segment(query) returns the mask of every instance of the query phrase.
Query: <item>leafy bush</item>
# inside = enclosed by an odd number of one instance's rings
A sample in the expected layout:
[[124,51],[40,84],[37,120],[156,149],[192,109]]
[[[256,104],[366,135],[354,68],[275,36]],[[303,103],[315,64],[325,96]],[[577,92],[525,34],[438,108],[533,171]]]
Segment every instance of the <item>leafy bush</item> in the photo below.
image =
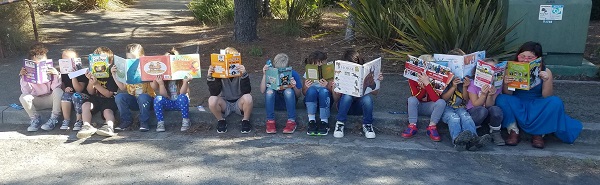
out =
[[403,11],[401,4],[397,1],[391,1],[387,2],[378,0],[354,0],[354,6],[351,6],[347,0],[338,4],[354,16],[355,24],[354,30],[363,36],[376,42],[381,45],[384,45],[390,42],[392,38],[397,38],[397,35],[394,30],[394,26],[402,28],[400,20],[394,12],[399,11]]
[[29,12],[29,8],[25,2],[18,2],[0,6],[0,15],[3,15],[0,21],[0,36],[1,46],[3,49],[5,55],[18,54],[22,51],[25,51],[34,40],[33,29]]
[[284,24],[281,29],[285,34],[290,35],[297,35],[302,31],[302,27],[304,23],[308,23],[309,27],[315,28],[320,27],[322,24],[321,18],[323,14],[320,9],[322,6],[322,0],[271,0],[271,8],[275,18],[285,19],[286,20]]
[[416,4],[397,13],[403,21],[406,30],[395,29],[399,36],[395,41],[401,45],[400,51],[385,50],[391,53],[402,57],[408,54],[414,55],[436,53],[445,53],[455,48],[460,48],[467,53],[485,49],[488,56],[494,56],[506,54],[504,47],[513,40],[504,40],[505,36],[520,22],[505,27],[502,20],[502,4],[495,5],[488,1],[482,4],[480,0],[454,0],[438,1],[432,5],[423,0],[419,0]]
[[216,24],[221,25],[224,23],[232,21],[234,17],[234,5],[233,0],[192,0],[187,6],[193,13],[196,18],[204,24]]

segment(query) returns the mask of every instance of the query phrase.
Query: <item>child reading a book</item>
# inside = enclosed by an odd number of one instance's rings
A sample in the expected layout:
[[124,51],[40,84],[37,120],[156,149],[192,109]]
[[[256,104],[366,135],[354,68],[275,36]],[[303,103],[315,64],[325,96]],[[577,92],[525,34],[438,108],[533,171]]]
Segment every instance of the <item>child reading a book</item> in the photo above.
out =
[[[347,119],[347,115],[363,115],[363,123],[362,130],[366,138],[375,138],[376,136],[372,126],[373,120],[373,100],[370,95],[366,95],[361,97],[355,97],[350,95],[334,92],[333,93],[334,105],[337,105],[338,113],[336,117],[337,121],[335,127],[334,133],[334,137],[338,138],[342,138],[344,135],[344,125]],[[362,65],[365,63],[364,59],[360,56],[358,52],[353,49],[348,49],[350,50],[346,50],[341,60],[356,63]],[[376,78],[380,81],[383,81],[383,76],[380,72],[380,75]],[[378,95],[379,90],[376,90],[369,93],[373,95]]]
[[[187,77],[181,80],[172,80],[164,81],[162,75],[158,75],[156,79],[149,84],[154,90],[154,92],[158,92],[158,94],[154,100],[154,111],[158,121],[156,131],[159,132],[164,132],[165,128],[163,111],[181,111],[182,115],[182,122],[181,131],[186,131],[190,128],[191,124],[189,117],[189,83],[192,79],[192,77],[188,75]],[[179,55],[179,52],[173,48],[164,55]]]
[[402,133],[402,137],[407,138],[412,138],[418,131],[416,123],[419,115],[426,115],[430,116],[430,122],[426,134],[434,141],[442,141],[437,130],[437,125],[444,111],[446,103],[436,92],[431,84],[430,79],[425,73],[418,73],[418,81],[409,80],[409,85],[412,96],[408,98],[408,119],[409,123],[407,129]]
[[[283,130],[283,133],[290,134],[294,132],[297,125],[295,121],[296,117],[296,104],[297,100],[301,95],[302,83],[296,83],[301,81],[299,74],[294,70],[292,70],[291,88],[277,91],[266,87],[266,71],[272,66],[266,65],[263,68],[263,77],[260,86],[261,92],[265,94],[265,105],[267,114],[266,129],[266,133],[276,133],[275,110],[286,110],[288,114],[286,125]],[[283,68],[288,67],[289,56],[281,52],[274,57],[272,65],[273,68]]]
[[[62,88],[64,92],[61,101],[61,106],[63,114],[64,119],[60,129],[65,130],[69,129],[71,114],[71,109],[74,107],[76,114],[76,121],[74,125],[73,130],[79,130],[82,125],[82,119],[81,115],[82,111],[82,101],[84,97],[87,97],[87,92],[84,87],[88,79],[84,76],[80,76],[70,79],[68,74],[61,74]],[[71,48],[68,48],[62,51],[62,59],[68,59],[79,58],[75,50]],[[76,68],[78,71],[80,66]]]
[[[114,97],[119,88],[116,83],[111,73],[109,72],[109,78],[97,78],[91,73],[87,73],[86,76],[89,81],[86,86],[87,91],[90,95],[89,99],[84,100],[82,107],[82,113],[83,125],[81,129],[77,134],[77,138],[86,138],[91,136],[96,133],[102,136],[106,136],[110,137],[116,135],[114,132],[114,120],[115,122],[114,112],[118,109]],[[113,64],[114,58],[113,52],[107,47],[99,47],[92,53],[97,54],[102,54],[107,56],[109,63],[109,68],[111,68]],[[102,117],[105,121],[105,124],[99,129],[94,128],[91,123],[93,115],[98,112],[102,112]]]
[[[241,123],[241,133],[250,133],[252,127],[249,121],[253,106],[253,99],[251,95],[251,88],[249,76],[244,66],[242,65],[237,66],[236,68],[242,75],[238,77],[222,79],[212,77],[212,73],[214,73],[214,66],[210,65],[208,70],[207,79],[207,84],[209,88],[210,96],[208,102],[210,110],[217,120],[217,133],[223,133],[227,132],[227,123],[225,119],[230,113],[235,113],[243,116]],[[225,49],[225,54],[240,54],[233,48],[229,47]]]
[[[52,108],[52,114],[46,123],[41,126],[42,129],[48,131],[53,129],[58,122],[61,110],[61,98],[63,94],[63,90],[61,88],[61,80],[58,72],[54,67],[48,68],[47,74],[50,80],[49,82],[38,84],[26,82],[24,79],[27,74],[27,71],[24,66],[19,73],[20,79],[20,85],[22,94],[20,95],[19,100],[31,120],[30,125],[26,131],[33,132],[37,131],[40,126],[40,116],[37,112],[38,109],[43,109]],[[48,49],[41,43],[33,44],[29,49],[29,59],[35,61],[47,60],[47,55]]]
[[[320,79],[318,81],[314,81],[307,78],[308,74],[306,72],[304,75],[305,79],[303,89],[303,93],[305,96],[305,103],[307,108],[308,118],[309,120],[307,132],[308,135],[318,135],[322,136],[327,135],[329,130],[328,119],[330,115],[330,103],[332,87],[332,80]],[[309,55],[309,57],[305,59],[305,64],[309,64],[321,66],[326,62],[327,58],[326,53],[319,51],[315,51]],[[318,109],[320,113],[320,121],[319,124],[316,120],[316,115]]]
[[[139,111],[139,121],[140,123],[139,130],[144,132],[149,130],[149,121],[152,108],[155,91],[150,86],[150,82],[143,82],[140,84],[127,84],[115,79],[115,82],[121,92],[116,95],[115,99],[120,115],[120,125],[114,129],[117,130],[126,130],[133,122],[131,110]],[[145,54],[143,47],[139,44],[133,44],[126,45],[126,59],[134,59],[139,58]],[[115,64],[111,69],[111,74],[117,74],[117,68]]]
[[[488,84],[485,85],[481,88],[476,86],[475,83],[471,83],[467,89],[469,98],[466,106],[467,110],[474,122],[476,126],[481,126],[484,122],[489,124],[490,134],[494,143],[499,146],[505,145],[505,142],[501,135],[500,131],[501,127],[501,123],[503,119],[503,114],[501,109],[497,106],[495,106],[495,102],[497,97],[500,93],[502,89],[496,89],[495,87]],[[491,65],[497,65],[499,61],[489,58],[482,60]]]
[[[496,104],[502,109],[504,118],[502,122],[502,126],[507,128],[510,134],[506,141],[506,145],[517,145],[519,141],[519,130],[516,124],[524,131],[533,135],[532,140],[532,146],[536,148],[544,148],[544,142],[543,135],[553,133],[561,140],[566,143],[573,143],[576,139],[582,130],[582,124],[580,121],[573,119],[565,113],[563,101],[558,97],[553,95],[553,78],[551,70],[546,68],[543,59],[540,66],[539,78],[542,80],[541,84],[536,86],[529,90],[519,90],[511,91],[507,89],[507,84],[514,81],[514,78],[507,76],[504,79],[503,94],[499,95],[496,100]],[[529,41],[523,44],[517,52],[516,61],[523,62],[528,62],[543,56],[542,47],[539,43]]]

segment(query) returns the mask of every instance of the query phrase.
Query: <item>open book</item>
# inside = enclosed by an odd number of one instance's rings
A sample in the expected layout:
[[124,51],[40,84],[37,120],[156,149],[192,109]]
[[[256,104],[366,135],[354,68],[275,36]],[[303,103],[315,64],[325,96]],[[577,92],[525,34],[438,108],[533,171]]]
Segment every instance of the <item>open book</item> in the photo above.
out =
[[515,89],[529,90],[540,84],[542,80],[539,77],[539,72],[541,71],[540,67],[541,63],[541,58],[536,59],[530,62],[525,62],[509,61],[507,66],[506,75],[514,78],[513,82],[507,84],[509,90],[517,90]]
[[212,77],[217,78],[230,78],[237,77],[242,75],[241,73],[237,68],[238,66],[242,64],[241,55],[239,54],[228,54],[223,53],[219,54],[211,54],[211,66],[213,66],[214,72],[212,73]]
[[487,84],[498,89],[502,88],[503,82],[503,78],[507,64],[507,62],[506,61],[493,65],[487,63],[482,60],[480,60],[477,62],[474,82],[475,86],[480,87],[480,88]]
[[340,93],[349,95],[357,97],[361,97],[370,93],[380,88],[380,82],[378,78],[381,73],[381,57],[376,59],[362,65],[351,62],[339,60],[335,61],[335,70],[334,85],[335,83],[334,91]]
[[103,54],[90,54],[89,57],[90,67],[92,75],[96,77],[97,78],[107,78],[110,76],[109,71],[110,71],[109,66],[109,60],[107,55]]
[[140,60],[138,59],[126,59],[115,55],[114,57],[114,61],[117,69],[117,73],[113,74],[115,79],[123,83],[132,84],[137,84],[142,83],[140,65]]
[[49,68],[53,68],[53,60],[51,59],[37,61],[26,59],[25,58],[23,65],[23,66],[27,72],[26,75],[23,76],[23,80],[27,82],[37,84],[41,84],[49,82],[51,77],[48,74],[48,70]]
[[292,74],[292,67],[278,68],[271,67],[265,72],[266,78],[266,87],[275,90],[281,90],[289,88],[293,87],[292,86],[291,81],[293,77]]
[[150,56],[144,56],[140,57],[140,61],[141,77],[142,81],[153,81],[158,75],[162,75],[164,80],[178,80],[186,78],[189,74],[193,78],[200,78],[200,63],[199,54],[188,54],[186,55],[172,55]]
[[317,81],[321,79],[329,80],[334,78],[334,65],[336,65],[332,62],[329,62],[325,64],[320,65],[322,66],[316,65],[308,64],[305,66],[306,74],[306,79]]
[[82,66],[81,58],[70,58],[68,59],[58,59],[60,71],[61,74],[67,74],[84,68]]
[[462,79],[466,76],[472,76],[476,65],[477,61],[485,59],[485,51],[478,51],[473,53],[461,56],[457,55],[439,54],[434,54],[434,60],[439,63],[443,62],[448,64],[447,66],[450,68],[452,73],[457,77]]
[[413,56],[409,55],[409,61],[405,62],[404,77],[408,78],[409,80],[418,81],[418,73],[425,73],[430,79],[430,83],[433,88],[438,94],[442,94],[442,93],[450,82],[451,82],[455,75],[451,72],[450,68],[443,65],[432,62],[427,62],[423,60]]

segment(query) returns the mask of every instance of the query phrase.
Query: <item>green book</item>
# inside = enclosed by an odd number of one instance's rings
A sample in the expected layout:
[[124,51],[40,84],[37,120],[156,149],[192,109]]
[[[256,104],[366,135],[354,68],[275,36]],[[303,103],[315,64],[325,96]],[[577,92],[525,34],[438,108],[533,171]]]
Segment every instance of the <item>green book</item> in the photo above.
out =
[[329,80],[334,78],[334,64],[335,63],[331,62],[330,63],[324,64],[320,66],[316,65],[308,64],[306,66],[306,79],[317,81],[321,79]]

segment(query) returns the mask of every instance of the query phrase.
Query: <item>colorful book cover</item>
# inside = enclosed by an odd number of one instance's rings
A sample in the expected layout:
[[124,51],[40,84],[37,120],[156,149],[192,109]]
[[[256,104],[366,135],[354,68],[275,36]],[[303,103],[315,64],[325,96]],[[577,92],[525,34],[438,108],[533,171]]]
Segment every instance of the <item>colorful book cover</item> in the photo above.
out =
[[200,78],[201,76],[200,65],[200,58],[199,54],[187,54],[185,55],[171,55],[170,57],[171,73],[170,78],[164,78],[167,79],[176,80],[183,79],[189,74],[190,74],[192,78]]
[[451,82],[455,75],[452,73],[450,68],[444,65],[433,62],[427,62],[423,60],[413,56],[409,55],[409,61],[405,62],[405,66],[404,77],[414,81],[418,82],[418,73],[425,73],[430,79],[430,83],[436,92],[440,94],[444,91],[447,85]]
[[110,76],[109,71],[110,73],[109,64],[109,60],[106,54],[90,54],[89,57],[90,66],[92,75],[96,77],[97,78],[107,78]]
[[27,72],[27,74],[23,76],[24,81],[31,83],[37,84],[41,84],[49,82],[51,77],[48,74],[48,70],[49,68],[53,68],[53,63],[52,59],[50,59],[39,61],[35,61],[27,59],[25,59],[23,65],[23,66]]
[[213,71],[212,76],[215,78],[228,78],[237,77],[242,75],[238,69],[237,68],[238,66],[242,64],[241,55],[239,54],[211,54],[211,64],[214,68],[214,73]]
[[449,67],[454,75],[462,80],[466,76],[471,76],[474,72],[476,64],[478,60],[483,60],[485,57],[485,51],[478,51],[473,53],[461,56],[459,55],[437,54],[434,54],[434,59],[436,63],[447,62]]
[[320,65],[322,66],[317,65],[307,64],[305,68],[306,72],[306,79],[317,81],[321,79],[329,80],[333,79],[335,75],[334,73],[335,69],[335,65],[334,62],[329,62],[325,64]]
[[170,64],[170,57],[167,55],[161,55],[159,56],[143,56],[139,58],[140,63],[141,77],[142,81],[151,81],[155,80],[157,76],[161,75],[165,79],[170,79],[170,69],[171,71]]
[[541,58],[536,59],[530,62],[525,62],[509,61],[507,67],[506,71],[507,75],[514,78],[513,82],[507,84],[509,90],[521,89],[522,90],[529,90],[538,85],[541,84],[541,80],[539,77]]
[[289,88],[293,87],[291,81],[293,77],[292,74],[292,67],[278,68],[269,67],[271,68],[267,69],[265,73],[266,77],[266,87],[275,90],[281,90]]
[[81,58],[70,58],[68,59],[58,59],[60,71],[61,74],[66,74],[79,70],[83,68],[82,65]]
[[334,80],[335,85],[334,90],[336,92],[345,94],[357,97],[361,97],[370,93],[380,88],[380,82],[378,78],[381,73],[381,57],[376,59],[362,65],[351,62],[339,60],[335,61]]
[[487,63],[482,60],[479,60],[476,66],[476,70],[474,82],[475,86],[482,88],[486,84],[494,87],[498,89],[502,88],[503,82],[503,78],[507,63],[506,61],[493,65]]
[[114,61],[117,69],[117,73],[113,76],[119,81],[123,83],[130,84],[138,84],[142,83],[141,76],[141,71],[139,65],[140,64],[139,59],[126,59],[115,55],[114,57]]

